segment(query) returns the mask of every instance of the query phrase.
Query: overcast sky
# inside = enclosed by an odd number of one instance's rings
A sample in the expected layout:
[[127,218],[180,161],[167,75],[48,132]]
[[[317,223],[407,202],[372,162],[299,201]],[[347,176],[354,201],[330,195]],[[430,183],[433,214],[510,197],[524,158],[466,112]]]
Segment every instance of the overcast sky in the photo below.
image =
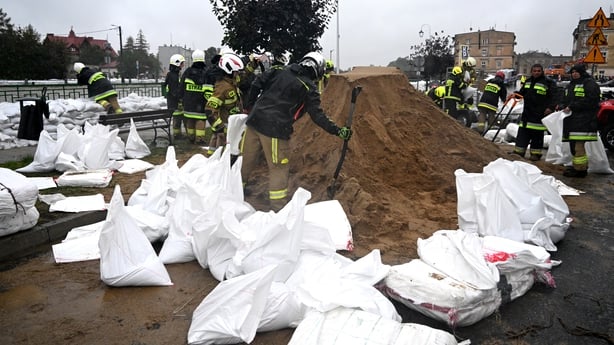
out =
[[[423,41],[428,35],[442,30],[449,35],[493,28],[499,31],[515,32],[517,44],[515,52],[520,53],[530,50],[547,51],[554,55],[571,55],[572,45],[572,34],[580,19],[591,18],[601,6],[608,17],[614,6],[614,0],[517,0],[513,1],[459,0],[420,1],[400,0],[365,1],[352,0],[339,0],[339,12],[332,17],[329,27],[320,41],[323,55],[337,62],[337,25],[339,34],[339,54],[340,68],[345,69],[354,66],[386,66],[390,62],[410,54],[409,47]],[[65,37],[72,27],[75,33],[109,40],[115,50],[119,50],[119,39],[118,30],[112,30],[112,25],[121,25],[124,43],[128,36],[135,37],[141,29],[150,46],[150,53],[157,53],[157,47],[166,44],[178,45],[193,49],[204,49],[221,46],[223,30],[219,22],[211,12],[211,6],[209,0],[146,0],[137,1],[131,0],[58,0],[52,1],[30,0],[0,0],[0,6],[15,25],[24,27],[30,23],[43,38],[48,32]],[[420,39],[418,32],[422,29],[426,36]]]

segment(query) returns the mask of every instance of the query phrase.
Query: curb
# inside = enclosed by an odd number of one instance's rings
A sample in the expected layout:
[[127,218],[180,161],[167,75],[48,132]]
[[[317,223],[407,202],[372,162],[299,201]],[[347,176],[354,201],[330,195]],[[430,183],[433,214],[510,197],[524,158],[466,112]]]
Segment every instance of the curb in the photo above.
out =
[[64,239],[67,233],[73,228],[98,222],[105,219],[107,211],[92,211],[72,215],[47,223],[35,226],[30,229],[17,232],[6,236],[0,237],[0,262],[16,260],[51,249],[51,245]]

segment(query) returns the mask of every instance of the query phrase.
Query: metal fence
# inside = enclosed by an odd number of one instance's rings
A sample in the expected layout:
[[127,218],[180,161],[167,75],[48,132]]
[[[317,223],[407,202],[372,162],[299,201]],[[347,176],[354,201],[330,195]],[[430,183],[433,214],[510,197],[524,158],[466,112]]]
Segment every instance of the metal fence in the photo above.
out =
[[[48,100],[61,99],[75,99],[88,98],[87,87],[75,84],[40,84],[33,83],[21,85],[0,85],[0,102],[6,102],[13,103],[18,102],[17,99],[25,97],[40,97],[42,92],[43,87],[47,87],[46,97]],[[160,83],[125,83],[123,84],[113,84],[115,89],[118,93],[118,98],[126,97],[130,94],[134,93],[143,97],[158,97],[162,96],[162,92]]]

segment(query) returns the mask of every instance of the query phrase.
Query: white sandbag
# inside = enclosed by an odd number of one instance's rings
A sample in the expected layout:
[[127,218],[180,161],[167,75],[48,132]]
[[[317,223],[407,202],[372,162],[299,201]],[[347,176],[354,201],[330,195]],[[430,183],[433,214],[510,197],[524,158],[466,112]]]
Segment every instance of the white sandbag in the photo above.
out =
[[60,152],[57,157],[55,163],[55,170],[62,172],[71,171],[81,171],[86,170],[85,164],[75,156],[66,153]]
[[192,319],[188,333],[188,344],[234,344],[243,342],[249,343],[254,339],[260,319],[263,313],[275,271],[275,266],[271,265],[251,273],[221,282],[210,292],[193,312]]
[[324,313],[316,311],[310,311],[294,332],[288,345],[338,345],[355,344],[418,345],[430,344],[437,345],[458,345],[455,336],[445,331],[414,323],[402,323],[386,319],[378,315],[359,310],[347,308],[337,308]]
[[39,219],[39,213],[36,207],[32,207],[25,209],[19,209],[19,211],[10,215],[6,215],[0,216],[0,237],[12,234],[20,231],[29,229],[35,226]]
[[82,161],[88,169],[101,169],[109,166],[109,148],[117,135],[119,129],[115,129],[110,132],[108,126],[96,125],[97,126],[85,127],[85,134],[84,139],[78,153],[78,158]]
[[121,173],[132,174],[140,172],[145,171],[154,167],[154,165],[148,162],[144,161],[140,159],[129,159],[122,161],[121,167],[117,170]]
[[113,171],[109,169],[94,169],[96,170],[74,171],[67,171],[65,172],[57,178],[56,182],[59,187],[89,187],[104,188],[108,186],[112,179]]
[[125,153],[126,149],[126,145],[120,136],[117,136],[113,138],[109,147],[108,154],[110,160],[119,160],[121,161],[125,159],[126,155]]
[[104,200],[104,196],[98,192],[98,194],[92,195],[76,196],[66,197],[60,200],[58,200],[50,204],[49,212],[73,212],[75,213],[89,211],[101,211],[107,209]]
[[126,142],[125,149],[125,153],[126,157],[131,158],[139,159],[147,156],[151,154],[151,152],[149,148],[139,135],[135,124],[133,119],[131,117],[130,122],[130,130]]
[[343,208],[338,200],[328,200],[305,205],[305,221],[326,228],[330,233],[332,239],[337,250],[343,250],[352,251],[354,247],[351,225]]
[[418,254],[421,260],[432,267],[437,269],[450,277],[476,289],[485,290],[489,290],[496,287],[499,277],[499,273],[496,267],[492,264],[487,262],[482,255],[482,240],[476,233],[468,233],[460,230],[456,231],[450,230],[438,230],[430,237],[426,239],[419,238],[417,242],[418,248]]
[[125,206],[125,209],[133,219],[146,236],[148,240],[152,243],[156,241],[163,240],[168,236],[169,228],[169,224],[167,219],[165,216],[161,216],[143,209],[137,205],[132,206]]
[[490,315],[501,305],[501,298],[495,286],[490,289],[478,289],[462,281],[454,279],[419,259],[415,259],[405,264],[392,266],[390,272],[384,281],[384,290],[386,295],[412,309],[432,318],[446,323],[452,327],[472,325]]
[[264,310],[258,325],[257,332],[265,332],[279,330],[287,328],[296,328],[304,318],[307,311],[307,307],[301,303],[295,293],[284,283],[276,282],[272,282]]
[[239,147],[242,138],[242,134],[246,127],[245,123],[246,123],[248,115],[246,114],[235,114],[229,116],[228,120],[227,143],[231,154],[236,155],[240,155],[241,151]]
[[57,143],[46,130],[41,131],[41,132],[35,154],[32,162],[24,167],[15,170],[19,172],[49,172],[55,170],[55,161],[59,153],[60,147]]
[[125,209],[124,201],[118,184],[114,190],[106,220],[101,231],[99,243],[100,253],[100,267],[101,281],[110,286],[165,286],[172,285],[168,272],[156,254],[148,239]]
[[31,182],[36,185],[38,190],[43,190],[52,188],[56,188],[57,186],[53,177],[27,177],[27,179]]
[[25,176],[8,168],[0,168],[0,217],[7,216],[15,216],[19,211],[23,212],[35,206],[39,194],[38,187]]

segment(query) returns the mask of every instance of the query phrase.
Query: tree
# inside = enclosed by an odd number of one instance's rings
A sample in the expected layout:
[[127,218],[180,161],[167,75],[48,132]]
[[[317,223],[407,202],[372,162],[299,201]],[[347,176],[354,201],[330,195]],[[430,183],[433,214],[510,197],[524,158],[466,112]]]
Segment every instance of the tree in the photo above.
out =
[[124,46],[123,51],[118,68],[120,75],[126,78],[153,77],[157,78],[161,70],[160,64],[156,56],[148,53],[148,45],[144,35],[140,29],[136,40],[131,36],[128,37]]
[[87,65],[100,65],[104,63],[105,58],[105,54],[104,50],[99,47],[95,45],[91,45],[86,40],[80,47],[79,57],[80,61]]
[[14,30],[14,28],[10,18],[3,10],[4,9],[0,8],[0,33],[10,32]]
[[309,52],[321,50],[318,40],[323,35],[332,15],[337,9],[337,1],[333,0],[259,0],[251,1],[229,0],[210,0],[214,13],[224,28],[223,44],[242,54],[261,53],[268,51],[276,55],[282,54],[286,51],[290,52],[293,58],[297,59]]
[[419,45],[413,46],[411,48],[414,56],[419,56],[424,57],[424,73],[425,79],[429,80],[433,79],[442,80],[446,78],[446,72],[448,67],[452,67],[454,63],[453,49],[454,45],[452,37],[448,35],[439,34],[436,32]]
[[149,45],[141,29],[140,29],[137,35],[137,36],[135,44],[135,48],[137,51],[148,52],[149,48]]

